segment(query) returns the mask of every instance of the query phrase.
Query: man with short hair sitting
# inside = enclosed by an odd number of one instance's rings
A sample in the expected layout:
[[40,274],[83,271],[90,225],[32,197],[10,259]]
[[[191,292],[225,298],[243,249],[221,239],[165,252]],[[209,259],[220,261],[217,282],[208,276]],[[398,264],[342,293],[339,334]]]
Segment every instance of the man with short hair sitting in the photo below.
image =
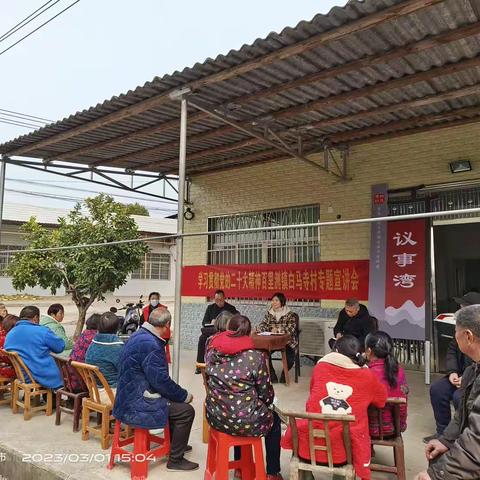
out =
[[478,363],[480,359],[480,305],[472,305],[460,309],[455,315],[456,320],[455,337],[461,351],[475,362],[465,370],[462,376],[462,400],[452,420],[439,438],[431,440],[426,446],[425,452],[427,459],[430,463],[428,470],[417,475],[416,480],[446,480],[475,479],[480,478],[480,369]]
[[366,306],[362,304],[355,298],[351,298],[346,300],[344,308],[340,311],[337,322],[334,328],[334,334],[335,338],[329,340],[330,348],[334,349],[335,341],[345,335],[352,335],[358,339],[363,349],[364,347],[366,336],[370,333],[374,333],[375,329],[375,326],[373,321]]
[[171,323],[171,313],[166,309],[156,309],[151,312],[149,319],[130,338],[123,350],[121,361],[115,402],[113,412],[114,417],[123,423],[135,428],[150,429],[164,428],[169,422],[171,437],[171,450],[166,469],[172,471],[190,471],[198,469],[199,465],[184,458],[184,453],[189,450],[188,441],[195,414],[194,408],[190,405],[194,397],[170,378],[166,356],[164,335]]
[[19,315],[20,319],[7,335],[4,348],[7,351],[12,351],[17,352],[31,373],[36,382],[47,388],[57,389],[63,386],[63,381],[59,370],[55,362],[50,353],[60,353],[65,349],[65,344],[63,340],[55,335],[49,328],[39,325],[40,312],[38,308],[34,306],[27,306],[22,309]]

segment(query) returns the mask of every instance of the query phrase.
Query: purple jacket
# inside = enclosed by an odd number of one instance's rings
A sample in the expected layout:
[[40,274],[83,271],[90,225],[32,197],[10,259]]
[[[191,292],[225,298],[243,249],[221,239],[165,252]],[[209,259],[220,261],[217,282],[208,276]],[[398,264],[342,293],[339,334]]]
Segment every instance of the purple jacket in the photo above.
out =
[[[400,365],[397,377],[397,387],[391,387],[388,383],[384,371],[384,359],[376,359],[369,362],[369,367],[386,387],[388,398],[392,397],[407,398],[409,390],[404,370]],[[395,434],[394,429],[393,408],[387,405],[383,410],[382,425],[383,434],[386,436]],[[402,433],[407,429],[407,404],[400,405],[400,427]],[[376,417],[369,415],[369,425],[371,437],[379,437],[379,426]]]
[[[85,363],[86,352],[96,334],[97,334],[97,330],[88,329],[83,332],[79,336],[74,345],[70,357],[71,359],[78,362]],[[82,391],[84,388],[79,378],[79,375],[73,367],[69,366],[69,368],[71,375],[71,381],[73,390],[76,392]]]

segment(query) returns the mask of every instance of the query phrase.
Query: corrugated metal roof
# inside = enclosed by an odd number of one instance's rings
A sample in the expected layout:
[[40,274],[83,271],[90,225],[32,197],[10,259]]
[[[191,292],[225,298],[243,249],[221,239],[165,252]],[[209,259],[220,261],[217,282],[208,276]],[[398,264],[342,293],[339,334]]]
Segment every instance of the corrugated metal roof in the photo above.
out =
[[[188,85],[193,86],[193,98],[224,112],[229,118],[254,128],[260,134],[267,125],[294,149],[300,134],[305,147],[310,150],[328,137],[333,144],[361,142],[439,125],[476,121],[480,116],[480,99],[477,87],[480,83],[480,0],[353,0],[343,7],[335,7],[326,15],[317,15],[312,20],[256,40],[253,44],[162,77],[157,77],[143,86],[0,146],[0,153],[94,165],[105,165],[175,174],[178,166],[179,106],[175,101],[164,99],[169,91]],[[218,120],[189,108],[187,174],[193,174],[282,157],[279,152]],[[295,55],[284,55],[285,50],[297,47]],[[358,26],[353,33],[342,34],[350,26]],[[312,47],[314,41],[326,35],[327,39]],[[260,64],[267,54],[274,60]],[[234,67],[238,73],[229,74]]]
[[[30,220],[32,216],[36,218],[39,223],[45,225],[54,226],[58,224],[58,218],[66,216],[70,210],[22,204],[5,203],[3,213],[3,221],[6,223],[23,224]],[[173,219],[135,215],[131,215],[137,224],[139,232],[154,234],[173,234],[177,232],[177,220]]]

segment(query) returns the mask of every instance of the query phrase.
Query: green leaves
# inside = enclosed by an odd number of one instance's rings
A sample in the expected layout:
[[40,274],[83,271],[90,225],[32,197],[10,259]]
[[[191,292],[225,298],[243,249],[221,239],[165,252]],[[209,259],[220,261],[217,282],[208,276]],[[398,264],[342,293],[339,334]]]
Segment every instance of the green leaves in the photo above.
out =
[[121,240],[136,239],[140,236],[135,222],[128,214],[127,207],[114,201],[112,197],[102,194],[96,197],[86,199],[83,204],[77,204],[67,216],[59,218],[58,228],[50,230],[37,223],[34,217],[21,227],[24,236],[29,245],[24,253],[16,255],[8,271],[12,277],[14,287],[19,290],[38,285],[49,290],[54,294],[63,285],[70,294],[79,308],[88,308],[93,301],[102,299],[104,293],[114,290],[125,283],[129,274],[139,266],[148,247],[142,242],[45,252],[27,252],[33,249],[53,247],[105,243]]

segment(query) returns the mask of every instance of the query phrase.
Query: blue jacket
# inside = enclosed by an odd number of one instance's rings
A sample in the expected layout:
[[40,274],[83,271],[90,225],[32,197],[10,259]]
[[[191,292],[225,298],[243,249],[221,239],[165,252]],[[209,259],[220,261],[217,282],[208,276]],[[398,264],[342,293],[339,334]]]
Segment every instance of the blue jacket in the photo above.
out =
[[[123,423],[135,427],[149,429],[165,427],[168,420],[168,402],[183,402],[187,399],[188,393],[170,378],[165,351],[165,342],[142,326],[139,330],[132,335],[126,344],[122,356],[118,384],[113,412],[114,417]],[[158,398],[147,398],[156,393]]]
[[98,366],[111,388],[115,388],[117,384],[120,361],[121,354],[124,348],[124,344],[116,334],[97,333],[91,343],[87,350],[85,358],[85,363]]
[[14,328],[7,334],[4,347],[5,350],[17,352],[31,372],[34,379],[43,386],[49,388],[58,388],[63,386],[63,380],[59,370],[54,360],[49,353],[60,353],[64,350],[65,344],[63,340],[55,335],[49,328],[33,323],[28,320],[21,320],[16,323]]

